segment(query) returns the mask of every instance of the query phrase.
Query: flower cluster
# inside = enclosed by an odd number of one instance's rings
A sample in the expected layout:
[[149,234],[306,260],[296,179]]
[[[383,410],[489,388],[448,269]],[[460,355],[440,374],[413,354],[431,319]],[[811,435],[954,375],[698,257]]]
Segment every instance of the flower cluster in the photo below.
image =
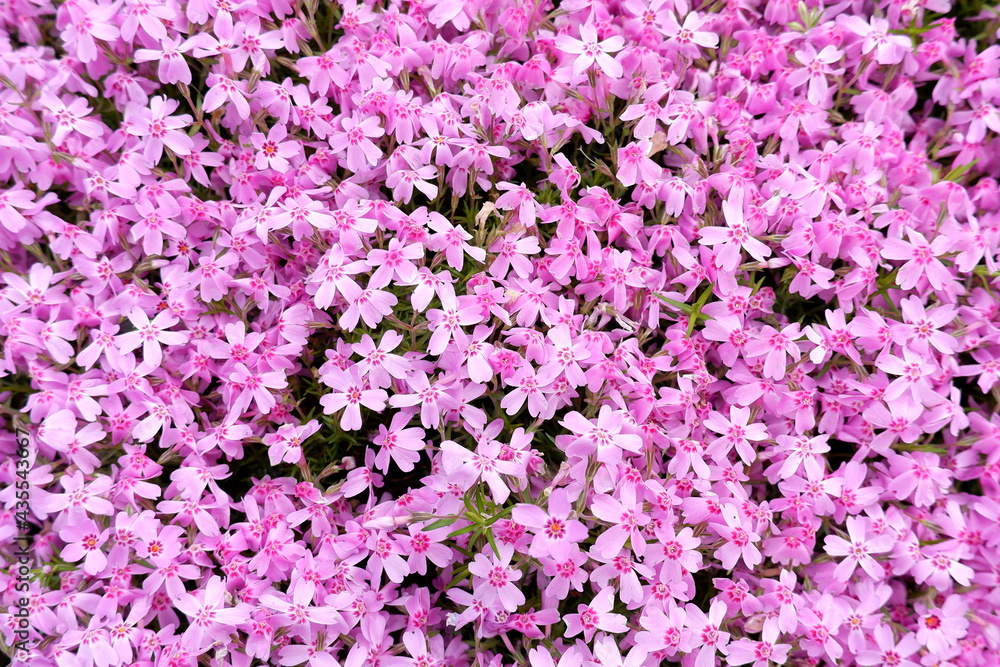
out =
[[[30,481],[31,585],[22,592],[13,564],[0,574],[0,644],[17,662],[34,667],[323,666],[630,667],[798,664],[980,667],[1000,655],[1000,59],[997,12],[954,11],[950,1],[581,0],[7,0],[0,11],[0,376],[1,452],[13,454],[15,419],[30,431],[32,469],[25,475],[8,455],[0,465],[0,551],[14,563],[19,478]],[[30,641],[19,644],[14,606],[30,609]]]

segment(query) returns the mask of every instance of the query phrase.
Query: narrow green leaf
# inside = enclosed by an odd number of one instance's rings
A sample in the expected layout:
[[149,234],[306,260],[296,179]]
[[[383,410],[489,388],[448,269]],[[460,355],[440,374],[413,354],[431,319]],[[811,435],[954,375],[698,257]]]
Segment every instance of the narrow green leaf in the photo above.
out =
[[712,287],[710,284],[700,296],[694,305],[689,321],[687,335],[690,338],[693,333],[696,322],[701,315],[701,310],[712,293]]
[[471,524],[469,525],[454,531],[448,534],[447,538],[451,538],[467,533],[477,530],[478,526],[475,524]]
[[425,531],[433,530],[437,529],[452,525],[454,523],[458,520],[458,517],[452,517],[450,518],[446,518],[438,519],[423,527],[424,532]]
[[666,297],[658,293],[656,293],[657,298],[664,302],[689,314],[691,313],[693,309],[691,305],[680,302]]
[[977,164],[982,158],[977,158],[968,164],[967,164],[956,167],[945,175],[942,180],[945,181],[957,182]]

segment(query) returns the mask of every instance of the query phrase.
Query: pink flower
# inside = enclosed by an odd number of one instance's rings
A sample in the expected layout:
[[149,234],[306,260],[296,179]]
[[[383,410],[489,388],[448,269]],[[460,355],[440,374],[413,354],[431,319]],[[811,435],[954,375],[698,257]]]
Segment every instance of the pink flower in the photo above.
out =
[[363,289],[354,299],[340,317],[341,326],[346,330],[353,331],[357,326],[359,319],[364,321],[365,325],[372,328],[376,327],[383,318],[392,314],[392,309],[398,302],[397,297],[390,292],[374,289]]
[[[536,254],[540,251],[537,239],[531,236],[522,238],[520,233],[516,234],[509,234],[490,245],[489,251],[498,255],[491,264],[489,270],[490,275],[500,279],[506,278],[509,269],[513,268],[516,274],[522,278],[528,278],[532,270],[532,263],[526,256]],[[532,225],[535,220],[532,216]]]
[[897,283],[904,290],[914,289],[922,277],[926,277],[932,288],[940,290],[953,280],[951,271],[937,258],[950,250],[954,243],[945,235],[938,235],[929,243],[921,232],[907,228],[908,242],[897,238],[886,238],[881,253],[883,258],[906,262],[898,269]]
[[194,141],[182,130],[192,122],[192,117],[187,114],[176,116],[170,116],[179,106],[178,102],[158,96],[151,99],[149,109],[141,109],[132,117],[126,116],[131,122],[127,129],[130,134],[146,138],[144,156],[152,165],[160,161],[164,145],[177,155],[189,155],[194,147]]
[[566,636],[571,637],[583,632],[584,640],[590,642],[597,630],[613,633],[624,633],[627,629],[626,616],[612,612],[614,604],[613,593],[612,589],[606,589],[596,595],[589,605],[579,604],[577,613],[564,615],[564,620],[566,624]]
[[905,633],[899,641],[895,641],[893,629],[889,625],[881,624],[874,629],[874,636],[879,650],[870,649],[859,651],[855,659],[861,665],[884,665],[891,664],[900,667],[917,667],[917,662],[906,659],[920,649],[920,644],[913,633]]
[[915,581],[919,584],[926,583],[940,591],[948,591],[953,587],[952,580],[962,586],[970,586],[975,572],[972,568],[960,562],[964,555],[962,552],[955,553],[950,547],[941,547],[935,548],[931,546],[924,551],[924,558],[915,563],[911,571]]
[[134,207],[138,222],[129,229],[129,237],[133,242],[142,239],[142,250],[149,255],[159,254],[163,252],[165,233],[168,238],[179,239],[185,237],[185,229],[172,218],[180,215],[180,210],[175,205],[159,206],[155,203],[147,199],[141,199]]
[[102,667],[117,666],[124,662],[122,658],[111,642],[110,636],[105,626],[108,619],[95,614],[90,620],[86,630],[73,629],[66,633],[60,644],[63,648],[80,647],[77,651],[79,664],[89,667],[96,665]]
[[472,563],[468,565],[469,572],[480,580],[474,587],[474,593],[484,606],[490,607],[498,600],[501,607],[510,612],[516,611],[518,607],[525,603],[525,596],[514,582],[518,581],[522,575],[522,571],[510,567],[511,550],[499,558],[495,555],[488,557],[480,553],[476,555]]
[[413,471],[414,465],[420,458],[419,454],[425,447],[424,439],[425,434],[422,428],[403,428],[414,415],[410,412],[402,411],[395,414],[388,430],[384,424],[379,424],[379,434],[372,443],[381,447],[375,461],[376,466],[384,473],[388,471],[390,457],[403,472]]
[[883,429],[871,442],[871,446],[874,451],[884,455],[895,442],[899,440],[906,443],[911,443],[917,440],[924,431],[919,424],[920,419],[924,413],[924,409],[918,404],[906,399],[900,399],[888,401],[888,410],[883,402],[875,402],[864,411],[863,415],[874,428]]
[[834,45],[827,45],[817,54],[812,45],[806,44],[802,49],[795,52],[795,56],[802,67],[792,72],[788,77],[789,84],[796,88],[808,81],[808,100],[815,105],[822,106],[828,104],[828,78],[842,72],[844,70],[833,70],[828,66],[838,61],[844,56]]
[[385,135],[384,129],[380,126],[378,117],[367,117],[360,120],[354,117],[345,117],[341,119],[342,132],[335,132],[330,138],[331,148],[336,151],[346,151],[346,166],[352,171],[359,171],[367,166],[375,166],[382,156],[382,152],[370,139]]
[[188,618],[190,624],[184,632],[182,641],[185,646],[196,652],[203,651],[216,641],[226,641],[236,627],[250,620],[249,605],[242,603],[229,607],[225,606],[227,592],[222,578],[213,575],[196,596],[184,592],[174,603]]
[[107,540],[110,532],[109,528],[103,530],[91,519],[87,518],[67,526],[59,531],[59,537],[66,545],[61,552],[61,557],[68,562],[76,562],[83,560],[83,571],[93,576],[97,576],[106,568],[107,558],[101,547]]
[[842,24],[858,36],[863,37],[862,52],[866,54],[874,50],[876,61],[881,64],[888,65],[899,63],[912,48],[911,39],[905,35],[889,34],[890,26],[889,21],[883,18],[871,18],[870,22],[866,22],[863,17],[852,15],[840,16]]
[[452,339],[465,339],[461,327],[476,324],[482,321],[481,309],[468,296],[456,297],[452,285],[445,285],[439,293],[442,309],[432,309],[428,311],[427,316],[433,331],[428,348],[429,354],[438,355],[444,353]]
[[436,200],[438,193],[438,187],[430,181],[439,173],[433,165],[425,165],[413,169],[399,168],[393,170],[386,180],[386,186],[392,189],[394,200],[407,203],[411,201],[414,187],[421,192],[431,201]]
[[380,289],[390,284],[396,278],[403,283],[412,283],[416,274],[417,268],[412,261],[424,258],[424,250],[421,244],[417,243],[407,244],[398,238],[391,238],[386,250],[375,248],[369,251],[367,259],[368,265],[375,269],[369,280],[369,289]]
[[71,132],[78,132],[83,135],[92,138],[99,138],[103,135],[105,127],[102,123],[88,117],[92,110],[86,99],[79,97],[74,99],[67,105],[59,98],[46,91],[41,94],[41,102],[55,123],[55,129],[51,140],[57,144],[61,144]]
[[901,455],[893,454],[888,455],[893,475],[887,486],[888,490],[894,492],[899,499],[912,497],[914,504],[918,507],[929,507],[947,492],[951,484],[952,473],[940,465],[940,456],[929,452],[906,452]]
[[964,617],[969,605],[958,595],[949,595],[939,608],[929,608],[918,618],[918,629],[916,633],[917,640],[935,654],[944,654],[957,644],[959,640],[966,636],[970,621]]
[[250,107],[246,98],[245,83],[241,81],[236,81],[226,76],[213,73],[208,76],[207,82],[210,87],[204,98],[202,110],[207,113],[214,111],[228,101],[233,104],[233,108],[241,119],[248,119],[250,115]]
[[251,142],[257,150],[255,165],[258,170],[269,168],[279,171],[284,171],[289,167],[288,159],[298,156],[302,150],[296,141],[283,141],[288,135],[284,125],[276,125],[271,128],[266,136],[259,132],[251,135]]
[[106,5],[97,5],[88,2],[70,6],[69,11],[71,19],[67,22],[62,34],[67,43],[75,46],[76,53],[82,63],[94,62],[98,56],[95,40],[112,43],[119,37],[119,31],[115,24],[116,7]]
[[777,380],[784,379],[786,371],[787,355],[797,361],[801,355],[801,350],[795,341],[802,337],[802,332],[798,323],[791,323],[779,331],[770,326],[764,326],[755,339],[748,342],[745,347],[748,358],[755,358],[764,357],[763,371],[765,377]]
[[706,48],[714,48],[718,46],[719,40],[718,35],[713,32],[699,29],[707,22],[696,12],[687,13],[684,19],[683,25],[679,24],[671,12],[666,12],[663,24],[663,33],[670,43],[676,46],[679,52],[691,58],[700,58],[699,46]]
[[389,403],[394,407],[403,407],[420,406],[421,422],[424,428],[433,429],[438,428],[443,413],[449,410],[457,409],[459,405],[457,400],[446,391],[448,381],[437,381],[432,386],[426,374],[419,370],[413,372],[406,380],[412,393],[406,394],[397,393],[390,398]]
[[744,638],[732,643],[728,647],[729,652],[726,660],[729,665],[741,665],[753,663],[753,667],[768,667],[769,663],[784,664],[787,660],[791,645],[777,643],[779,631],[777,622],[772,619],[764,622],[762,639],[758,641],[749,640]]
[[704,425],[713,431],[723,436],[713,441],[706,450],[706,453],[718,462],[725,461],[729,452],[735,446],[736,450],[744,462],[749,466],[755,459],[755,452],[749,441],[762,441],[768,438],[767,428],[762,424],[748,424],[750,417],[750,409],[745,407],[730,406],[730,419],[728,420],[719,412],[712,412],[709,418],[705,420]]
[[726,613],[726,604],[720,600],[714,600],[711,605],[708,616],[694,604],[687,604],[685,609],[686,613],[685,624],[688,636],[687,641],[689,646],[698,650],[694,663],[695,667],[709,667],[715,663],[717,651],[722,651],[725,655],[729,644],[730,634],[721,630],[720,628]]
[[954,336],[939,330],[953,321],[956,315],[956,308],[948,303],[926,311],[921,298],[914,296],[901,300],[901,307],[906,323],[893,325],[894,334],[907,341],[907,345],[920,355],[927,355],[931,346],[939,352],[945,354],[954,354],[959,346]]
[[420,574],[426,574],[428,570],[427,565],[428,560],[437,567],[446,567],[453,559],[452,549],[443,543],[451,531],[447,528],[432,530],[427,530],[423,527],[412,525],[409,528],[409,535],[398,536],[398,540],[404,553],[408,555],[407,561],[411,571]]
[[[18,184],[0,193],[0,221],[6,229],[16,233],[24,229],[27,225],[27,220],[17,209],[23,210],[33,208],[37,205],[34,201],[34,193],[24,188],[22,184]],[[47,271],[51,279],[52,272],[51,267],[40,263],[32,264],[30,274]],[[5,280],[9,280],[8,276],[15,275],[4,273]]]
[[325,414],[331,414],[344,408],[340,423],[341,428],[348,430],[359,430],[363,423],[361,412],[362,405],[376,412],[383,410],[389,397],[383,389],[367,387],[356,364],[345,371],[332,366],[322,377],[322,381],[334,391],[321,397],[320,402],[323,406]]
[[667,601],[665,610],[654,606],[648,606],[644,609],[640,622],[643,631],[636,632],[636,645],[651,653],[656,652],[662,652],[667,656],[673,656],[680,650],[685,650],[689,648],[686,635],[684,631],[686,614],[683,608],[678,606],[670,597]]
[[495,205],[498,210],[517,210],[520,223],[525,229],[534,225],[536,220],[536,203],[533,192],[522,183],[518,186],[511,183],[504,182],[497,185],[497,189],[506,192],[497,198]]
[[555,490],[549,495],[547,512],[536,505],[520,504],[515,507],[512,513],[513,520],[533,530],[536,536],[531,545],[529,554],[535,557],[550,556],[558,561],[564,561],[569,557],[572,545],[580,542],[587,537],[588,531],[582,522],[569,518],[571,507],[567,491],[561,488]]
[[638,142],[633,142],[619,149],[617,154],[618,164],[617,178],[622,185],[631,186],[640,183],[653,184],[657,182],[663,170],[657,163],[648,157],[651,147],[650,142],[646,139],[642,139]]
[[755,544],[760,541],[760,535],[752,530],[751,526],[744,519],[736,506],[730,503],[721,504],[721,512],[724,523],[713,523],[713,528],[727,542],[715,552],[716,557],[721,561],[724,568],[731,571],[742,558],[746,566],[751,569],[757,566],[763,559],[760,551]]
[[392,379],[404,379],[413,366],[404,356],[392,353],[404,339],[402,335],[390,330],[385,332],[376,348],[371,336],[367,334],[363,335],[360,342],[356,343],[352,346],[354,354],[361,355],[362,359],[358,364],[362,376],[366,376],[371,386],[375,388],[386,388],[392,385]]
[[625,45],[624,39],[616,35],[602,41],[598,42],[596,27],[588,23],[580,27],[580,35],[582,39],[577,39],[568,35],[560,35],[556,37],[556,47],[567,54],[578,54],[573,63],[573,75],[578,76],[588,69],[596,62],[602,71],[612,78],[620,78],[623,74],[623,67],[610,54],[620,51]]
[[646,653],[642,648],[634,647],[628,652],[627,657],[623,660],[622,655],[614,638],[609,635],[605,635],[596,641],[594,648],[594,655],[598,660],[598,664],[602,667],[639,667],[646,662]]
[[570,412],[560,424],[576,436],[567,447],[566,452],[573,455],[588,455],[595,452],[598,462],[615,463],[621,459],[622,451],[637,453],[642,450],[642,438],[637,435],[623,432],[624,423],[620,411],[616,411],[607,405],[602,405],[595,422],[587,419],[577,412]]
[[845,557],[838,565],[834,572],[835,578],[840,581],[848,581],[854,573],[858,565],[871,577],[876,580],[881,580],[885,574],[884,568],[873,558],[872,554],[886,553],[891,547],[881,538],[868,538],[868,523],[863,519],[856,517],[850,517],[846,519],[849,541],[837,535],[827,535],[824,544],[825,552],[833,556],[841,556]]
[[288,385],[283,373],[277,372],[252,372],[244,363],[236,363],[234,372],[228,377],[234,386],[239,388],[240,392],[232,403],[232,409],[238,414],[246,410],[252,399],[256,404],[260,414],[268,414],[277,402],[269,389],[283,389]]
[[185,59],[184,53],[190,50],[193,46],[190,40],[182,43],[180,39],[168,38],[162,41],[159,48],[138,49],[135,53],[135,62],[158,62],[157,69],[157,76],[162,83],[174,84],[181,83],[190,85],[192,81],[191,73]]
[[885,390],[885,400],[892,401],[910,399],[918,405],[936,405],[942,401],[940,395],[935,391],[928,378],[937,371],[936,365],[933,360],[919,355],[907,348],[903,348],[903,358],[890,354],[883,354],[875,362],[875,366],[891,375],[899,376],[888,385]]
[[277,618],[283,621],[291,630],[299,632],[308,641],[312,640],[312,624],[316,624],[331,627],[336,627],[344,623],[342,616],[335,608],[328,606],[312,606],[312,590],[308,587],[299,585],[294,587],[288,600],[266,592],[260,598],[260,603],[267,608],[274,610],[278,612]]
[[646,541],[642,533],[642,527],[649,523],[650,519],[643,511],[642,499],[638,497],[633,487],[627,485],[620,488],[620,500],[607,495],[602,494],[595,497],[592,505],[595,516],[614,525],[601,533],[595,543],[595,547],[604,558],[616,557],[628,540],[633,552],[640,557],[646,552]]
[[749,230],[744,221],[744,214],[742,202],[725,200],[722,207],[727,227],[703,227],[699,230],[700,244],[713,246],[723,244],[723,248],[717,251],[715,265],[727,272],[734,271],[739,264],[741,248],[745,250],[756,260],[762,261],[771,254],[771,250],[764,244],[751,236]]
[[188,337],[186,333],[165,331],[170,327],[177,323],[178,319],[168,311],[163,311],[157,314],[151,322],[143,309],[135,308],[128,315],[129,320],[136,330],[116,336],[116,342],[121,352],[126,354],[142,346],[144,362],[153,367],[161,365],[163,357],[160,345],[182,345],[187,342]]
[[506,381],[506,385],[514,388],[503,397],[501,405],[508,415],[513,416],[518,413],[527,401],[529,416],[538,417],[548,413],[550,406],[546,394],[551,391],[552,378],[537,374],[530,364],[524,364],[510,377]]
[[443,468],[455,484],[467,489],[480,480],[486,483],[491,492],[494,502],[501,504],[506,501],[510,494],[510,487],[500,475],[524,477],[523,469],[513,461],[500,458],[502,443],[488,437],[481,439],[474,453],[450,440],[444,441],[441,446]]

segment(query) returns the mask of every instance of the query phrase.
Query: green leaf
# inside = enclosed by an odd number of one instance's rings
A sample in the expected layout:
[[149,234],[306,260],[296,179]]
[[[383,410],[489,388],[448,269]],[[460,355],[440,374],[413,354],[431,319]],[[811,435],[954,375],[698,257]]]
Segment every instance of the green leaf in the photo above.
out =
[[694,305],[692,313],[689,321],[687,335],[688,339],[692,336],[696,322],[699,317],[705,317],[707,320],[707,316],[702,316],[701,310],[712,293],[712,285],[709,285],[703,292]]
[[479,527],[475,524],[471,524],[452,532],[448,534],[447,538],[451,538],[456,537],[460,535],[478,530]]
[[666,303],[688,314],[690,314],[693,310],[692,306],[666,297],[658,293],[656,293],[657,298]]
[[488,529],[485,529],[485,534],[489,543],[493,550],[494,554],[499,556],[500,552],[492,534],[492,530]]
[[488,520],[484,525],[489,526],[504,518],[512,512],[513,508],[512,506],[506,508]]
[[438,519],[423,527],[422,530],[427,531],[433,530],[449,526],[456,522],[458,519],[458,517],[451,517],[449,518],[444,518]]
[[957,182],[971,170],[982,158],[977,158],[968,164],[966,164],[954,168],[944,176],[942,180],[945,181]]

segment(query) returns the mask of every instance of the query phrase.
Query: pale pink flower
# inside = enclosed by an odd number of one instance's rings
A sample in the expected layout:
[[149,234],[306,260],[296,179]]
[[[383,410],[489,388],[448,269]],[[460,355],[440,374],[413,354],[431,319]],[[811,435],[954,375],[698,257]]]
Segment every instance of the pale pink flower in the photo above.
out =
[[298,156],[301,152],[301,148],[296,141],[283,141],[288,137],[288,133],[284,125],[278,124],[271,127],[267,135],[258,132],[251,135],[251,141],[257,152],[255,163],[255,167],[260,170],[270,168],[279,171],[286,171],[289,165],[288,159]]
[[258,410],[262,414],[268,414],[277,402],[270,389],[283,389],[288,385],[283,372],[253,372],[243,363],[235,363],[235,372],[228,377],[234,386],[239,388],[240,392],[233,400],[232,409],[238,414],[246,410],[251,401],[255,402]]
[[416,411],[400,411],[395,414],[388,429],[384,424],[379,423],[379,435],[374,438],[373,444],[380,447],[374,463],[383,473],[388,471],[390,457],[404,473],[413,470],[415,464],[420,458],[419,454],[425,447],[425,431],[419,427],[405,428]]
[[163,358],[161,344],[171,346],[182,345],[188,341],[188,334],[181,332],[165,331],[180,321],[169,311],[162,311],[155,316],[151,322],[143,309],[136,307],[129,312],[128,318],[136,330],[121,334],[116,337],[116,342],[122,354],[126,354],[142,346],[143,362],[152,367],[160,366]]
[[892,548],[881,538],[868,538],[868,523],[865,519],[851,516],[846,519],[849,541],[837,535],[827,535],[824,544],[825,551],[832,556],[845,557],[838,565],[834,572],[835,578],[840,581],[848,581],[854,573],[858,565],[873,579],[880,580],[885,576],[885,569],[873,558],[872,554],[886,553]]
[[340,422],[341,429],[349,430],[359,430],[362,425],[361,406],[377,412],[382,412],[389,397],[383,389],[367,387],[357,366],[353,365],[346,371],[332,366],[322,378],[323,383],[335,390],[319,398],[326,415],[344,409]]
[[566,637],[572,637],[582,632],[584,636],[584,641],[589,642],[597,631],[600,630],[611,633],[622,633],[627,631],[627,622],[625,616],[612,612],[614,605],[614,597],[612,589],[604,589],[595,596],[589,605],[579,604],[577,613],[564,615],[564,620],[566,624]]
[[704,425],[721,436],[713,441],[706,449],[706,453],[718,462],[726,461],[728,453],[734,447],[745,464],[750,465],[756,457],[751,441],[759,442],[768,438],[767,428],[762,424],[749,424],[750,414],[750,409],[745,407],[730,406],[730,419],[726,419],[721,413],[715,411],[705,420]]
[[914,289],[922,277],[926,277],[932,288],[940,290],[953,280],[952,272],[937,258],[949,251],[954,243],[946,234],[937,235],[930,243],[920,232],[907,228],[908,242],[897,238],[886,238],[881,251],[882,258],[906,262],[898,268],[897,279],[898,285],[905,290]]
[[596,62],[603,72],[612,78],[617,79],[623,75],[623,67],[610,55],[619,51],[626,45],[624,39],[616,35],[602,41],[598,42],[597,31],[593,25],[588,23],[580,27],[580,35],[582,39],[577,39],[568,35],[560,35],[556,37],[556,47],[566,54],[578,54],[573,63],[573,75],[578,76],[587,70]]
[[479,552],[468,566],[468,571],[480,580],[475,586],[474,593],[484,606],[491,607],[497,600],[503,609],[512,612],[525,602],[525,596],[514,582],[521,580],[522,572],[518,569],[510,568],[510,559],[513,552],[509,550],[499,558],[495,555],[490,558]]

